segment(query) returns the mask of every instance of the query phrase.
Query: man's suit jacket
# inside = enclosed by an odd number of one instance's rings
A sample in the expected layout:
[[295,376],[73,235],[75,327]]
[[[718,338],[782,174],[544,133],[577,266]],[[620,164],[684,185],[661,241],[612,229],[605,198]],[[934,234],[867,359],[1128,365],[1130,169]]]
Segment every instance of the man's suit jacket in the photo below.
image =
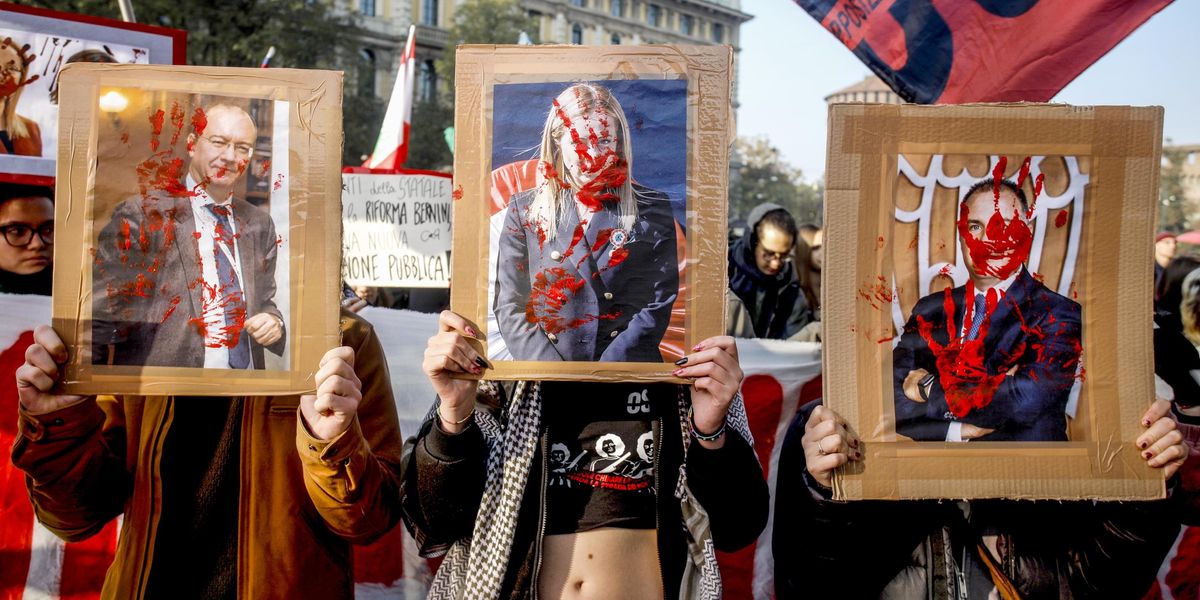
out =
[[[581,237],[578,213],[573,205],[564,208],[554,240],[540,240],[536,224],[530,223],[529,208],[535,189],[513,195],[500,237],[494,308],[502,338],[516,360],[568,361],[662,362],[659,345],[666,331],[679,286],[675,228],[670,202],[665,193],[634,185],[639,214],[622,246],[605,234],[621,227],[614,205],[591,214]],[[613,252],[623,248],[627,253],[624,259],[613,260]],[[561,291],[561,308],[556,306]]]
[[[988,375],[1003,374],[1016,364],[1016,372],[1005,378],[986,407],[974,409],[960,420],[950,412],[940,378],[933,384],[927,403],[914,402],[905,396],[901,385],[910,371],[921,368],[938,375],[936,357],[918,330],[917,316],[933,325],[931,338],[943,347],[952,338],[947,330],[944,292],[930,294],[918,301],[893,353],[894,393],[897,432],[919,441],[939,441],[945,439],[950,422],[956,420],[996,431],[979,441],[1059,441],[1067,439],[1065,409],[1075,378],[1081,350],[1081,305],[1047,289],[1023,268],[991,315],[984,343],[985,365]],[[965,286],[951,290],[955,323],[954,338],[963,330]]]
[[[93,364],[108,364],[108,345],[113,349],[112,364],[201,368],[204,364],[204,342],[201,295],[204,284],[198,234],[191,205],[193,198],[187,193],[156,191],[124,201],[115,208],[111,219],[100,232],[93,269]],[[242,285],[247,307],[246,318],[264,312],[283,318],[273,299],[276,293],[275,274],[278,244],[274,223],[267,213],[242,199],[233,198],[233,218],[243,278]],[[250,338],[252,364],[255,369],[265,368],[263,347]],[[286,340],[286,335],[267,349],[282,355]]]

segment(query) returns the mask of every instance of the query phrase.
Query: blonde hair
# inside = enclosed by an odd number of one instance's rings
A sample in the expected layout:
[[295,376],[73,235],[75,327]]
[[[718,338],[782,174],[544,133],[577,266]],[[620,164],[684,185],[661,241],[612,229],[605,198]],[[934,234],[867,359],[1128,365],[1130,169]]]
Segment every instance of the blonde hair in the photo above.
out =
[[636,220],[638,212],[632,179],[633,160],[627,119],[620,104],[607,88],[589,83],[577,83],[565,89],[555,100],[547,114],[539,149],[539,162],[536,179],[537,187],[530,205],[529,221],[542,227],[548,240],[554,240],[565,206],[574,209],[575,196],[581,187],[565,167],[560,141],[567,126],[562,115],[571,119],[599,110],[615,119],[618,124],[618,155],[624,161],[627,174],[622,184],[610,190],[618,199],[618,218],[621,228],[628,231]]
[[22,64],[21,77],[17,89],[11,94],[3,99],[5,103],[3,111],[10,137],[14,142],[18,138],[25,138],[29,136],[29,132],[23,119],[15,112],[25,86],[23,84],[27,81],[29,65],[25,60],[21,47],[14,42],[2,44],[0,49],[11,48]]

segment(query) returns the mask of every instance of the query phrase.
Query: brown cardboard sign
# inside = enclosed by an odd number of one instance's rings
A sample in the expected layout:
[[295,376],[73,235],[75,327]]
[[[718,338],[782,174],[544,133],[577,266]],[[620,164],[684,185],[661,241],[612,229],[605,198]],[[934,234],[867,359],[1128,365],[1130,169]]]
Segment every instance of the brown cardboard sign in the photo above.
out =
[[1162,108],[1032,105],[896,106],[849,104],[831,106],[826,193],[827,271],[845,274],[824,284],[825,400],[864,441],[864,457],[835,476],[835,496],[842,499],[961,498],[1063,498],[1150,499],[1164,496],[1163,473],[1146,467],[1135,444],[1142,415],[1153,399],[1151,248],[1161,146]]
[[674,362],[698,342],[724,331],[727,165],[732,116],[730,100],[731,51],[729,47],[650,46],[622,47],[541,46],[462,46],[457,53],[454,237],[452,308],[488,331],[482,342],[493,367],[485,375],[492,379],[619,380],[674,380]]
[[63,387],[68,393],[108,393],[224,395],[296,393],[311,389],[320,356],[336,344],[340,254],[341,74],[317,71],[72,64],[62,71],[60,114],[53,323],[71,350]]

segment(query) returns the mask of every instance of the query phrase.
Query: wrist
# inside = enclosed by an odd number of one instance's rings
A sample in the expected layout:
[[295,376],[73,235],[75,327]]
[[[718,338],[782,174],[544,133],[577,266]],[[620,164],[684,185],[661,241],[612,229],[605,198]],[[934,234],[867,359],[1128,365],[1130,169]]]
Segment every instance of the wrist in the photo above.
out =
[[460,432],[468,426],[473,419],[475,411],[475,406],[474,402],[460,404],[459,406],[445,403],[441,403],[436,410],[439,426],[445,433],[456,434]]

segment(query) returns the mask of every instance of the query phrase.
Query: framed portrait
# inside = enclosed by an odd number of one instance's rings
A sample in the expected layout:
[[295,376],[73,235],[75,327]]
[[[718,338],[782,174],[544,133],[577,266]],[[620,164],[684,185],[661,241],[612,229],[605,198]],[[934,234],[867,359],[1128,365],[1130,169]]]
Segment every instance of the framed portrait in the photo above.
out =
[[0,130],[0,181],[53,185],[58,136],[59,74],[64,65],[79,62],[126,64],[184,64],[186,60],[186,31],[159,27],[4,3],[0,3],[0,65],[5,69],[0,74],[0,110],[4,122]]
[[[335,72],[189,67],[70,65],[63,70],[56,220],[60,234],[56,245],[53,324],[71,348],[64,386],[67,393],[109,393],[227,395],[294,393],[310,389],[320,356],[338,343],[340,236],[341,75]],[[254,181],[270,181],[265,190]]]
[[724,332],[728,155],[732,115],[730,101],[731,49],[726,46],[640,46],[633,48],[562,46],[464,46],[457,53],[455,185],[452,308],[487,331],[480,341],[492,366],[485,376],[500,379],[597,380],[673,380],[674,363],[699,341]]
[[1154,398],[1152,331],[1152,250],[1161,145],[1162,108],[1033,105],[897,106],[850,104],[831,106],[825,211],[827,270],[847,276],[827,279],[824,288],[825,398],[865,443],[864,461],[850,465],[835,477],[835,495],[845,499],[947,498],[1066,498],[1151,499],[1165,494],[1162,473],[1146,467],[1135,444],[1142,415]]

